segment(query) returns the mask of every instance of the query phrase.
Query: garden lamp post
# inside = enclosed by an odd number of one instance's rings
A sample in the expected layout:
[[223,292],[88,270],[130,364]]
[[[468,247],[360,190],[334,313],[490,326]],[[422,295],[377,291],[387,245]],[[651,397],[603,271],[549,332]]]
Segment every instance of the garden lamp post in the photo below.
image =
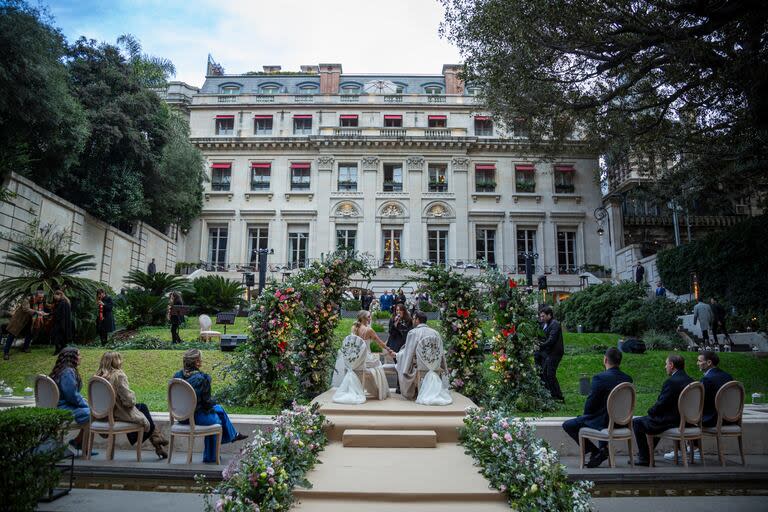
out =
[[534,260],[538,259],[538,253],[527,251],[521,253],[525,261],[526,279],[526,286],[532,287],[533,285],[532,277]]

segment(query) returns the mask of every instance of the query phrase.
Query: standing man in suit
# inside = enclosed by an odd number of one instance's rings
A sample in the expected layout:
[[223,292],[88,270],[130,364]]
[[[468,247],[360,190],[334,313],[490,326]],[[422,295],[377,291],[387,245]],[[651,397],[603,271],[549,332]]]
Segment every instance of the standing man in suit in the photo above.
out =
[[[584,427],[600,430],[608,427],[609,419],[607,408],[608,397],[612,390],[618,385],[625,382],[633,382],[631,377],[620,370],[622,354],[617,348],[611,347],[606,351],[603,361],[605,371],[596,375],[592,378],[591,391],[585,403],[583,415],[566,421],[562,424],[564,431],[579,444],[578,434],[580,429]],[[608,458],[607,442],[600,442],[600,448],[596,447],[590,440],[585,440],[585,446],[590,455],[590,459],[587,463],[587,467],[592,468],[597,467]]]
[[[678,398],[684,388],[694,380],[685,373],[685,361],[683,357],[677,354],[671,354],[666,358],[665,369],[669,377],[664,383],[656,402],[648,411],[648,416],[634,418],[633,425],[638,453],[635,465],[649,466],[649,449],[645,434],[658,434],[670,428],[679,427],[680,417],[678,407]],[[654,438],[654,448],[660,439]]]
[[704,302],[703,298],[699,295],[697,304],[693,308],[694,317],[693,321],[694,325],[698,323],[702,333],[702,339],[705,346],[709,344],[709,330],[711,329],[713,318],[712,308]]
[[560,323],[554,319],[553,309],[549,306],[544,306],[539,313],[539,319],[545,334],[545,340],[541,343],[536,359],[540,365],[540,373],[544,384],[554,399],[560,401],[564,400],[556,375],[557,369],[564,353],[563,335]]
[[108,296],[104,290],[100,288],[97,291],[97,307],[98,307],[96,324],[102,347],[107,343],[109,333],[115,331],[115,323],[113,313],[113,300]]
[[[698,369],[704,373],[700,381],[705,388],[702,422],[704,428],[716,426],[718,417],[715,405],[715,398],[718,392],[723,385],[734,380],[731,375],[719,368],[719,358],[718,354],[712,351],[704,351],[698,355],[697,362]],[[666,460],[674,460],[674,450],[663,455]],[[694,460],[700,460],[700,453],[697,449],[694,453]]]
[[157,272],[156,269],[155,258],[152,258],[151,261],[148,266],[147,270],[147,274],[152,275],[153,275]]
[[[724,307],[719,303],[715,297],[710,297],[710,305],[713,317],[712,326],[712,332],[715,343],[721,346],[725,344],[726,340],[731,346],[733,343],[726,329],[726,321],[727,313]],[[724,334],[723,344],[719,344],[718,334]]]
[[636,266],[635,273],[635,282],[638,284],[642,284],[644,280],[645,273],[645,269],[642,264],[638,261]]

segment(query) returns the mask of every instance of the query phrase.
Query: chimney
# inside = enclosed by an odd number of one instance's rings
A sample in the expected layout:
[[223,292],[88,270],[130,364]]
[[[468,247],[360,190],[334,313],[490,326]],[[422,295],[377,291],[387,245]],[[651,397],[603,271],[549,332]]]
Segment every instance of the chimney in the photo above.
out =
[[262,70],[266,73],[277,73],[281,71],[281,66],[279,65],[264,65]]
[[320,82],[320,94],[338,94],[339,92],[340,76],[342,72],[342,64],[319,64]]
[[464,82],[458,76],[463,67],[461,64],[444,64],[442,70],[444,76],[446,87],[446,94],[464,94]]

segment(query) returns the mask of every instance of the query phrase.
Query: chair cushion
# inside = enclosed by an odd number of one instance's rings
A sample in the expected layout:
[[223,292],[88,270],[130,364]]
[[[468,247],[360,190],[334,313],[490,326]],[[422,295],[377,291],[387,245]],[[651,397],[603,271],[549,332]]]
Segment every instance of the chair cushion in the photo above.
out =
[[221,336],[222,334],[221,332],[215,331],[200,331],[200,335],[203,336]]
[[[222,429],[221,425],[216,424],[207,426],[199,425],[195,425],[195,434],[212,433],[220,433]],[[172,426],[171,431],[172,433],[189,434],[191,431],[190,425],[186,424],[180,424],[176,423]]]
[[[722,433],[733,434],[739,434],[743,431],[739,425],[724,425],[720,428]],[[717,433],[717,427],[710,427],[708,428],[704,428],[704,433],[713,435]]]
[[[608,429],[606,428],[600,430],[584,427],[579,430],[579,435],[584,437],[604,439],[609,439]],[[630,429],[626,428],[614,428],[613,433],[613,437],[629,437],[631,434]]]
[[[115,421],[111,430],[114,432],[127,431],[135,431],[139,429],[143,430],[143,426],[135,423],[131,423],[122,421]],[[109,431],[110,427],[108,421],[93,421],[90,425],[91,431]]]
[[[658,437],[668,438],[669,437],[675,437],[679,438],[681,436],[679,428],[672,428],[665,431],[658,435]],[[687,427],[684,431],[685,437],[693,437],[701,435],[701,430],[697,427]]]

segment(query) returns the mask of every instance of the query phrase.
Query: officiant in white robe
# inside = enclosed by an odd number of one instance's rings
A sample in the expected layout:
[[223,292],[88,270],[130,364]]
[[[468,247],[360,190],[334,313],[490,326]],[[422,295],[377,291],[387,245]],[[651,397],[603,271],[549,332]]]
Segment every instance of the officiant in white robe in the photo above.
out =
[[[438,332],[427,325],[426,320],[426,316],[423,312],[417,311],[413,316],[413,329],[408,333],[405,345],[397,355],[396,370],[397,370],[401,395],[410,400],[415,400],[417,395],[417,364],[416,349],[418,342],[422,339],[429,337],[436,337],[442,341]],[[447,367],[444,354],[440,363],[445,374],[447,374]]]

